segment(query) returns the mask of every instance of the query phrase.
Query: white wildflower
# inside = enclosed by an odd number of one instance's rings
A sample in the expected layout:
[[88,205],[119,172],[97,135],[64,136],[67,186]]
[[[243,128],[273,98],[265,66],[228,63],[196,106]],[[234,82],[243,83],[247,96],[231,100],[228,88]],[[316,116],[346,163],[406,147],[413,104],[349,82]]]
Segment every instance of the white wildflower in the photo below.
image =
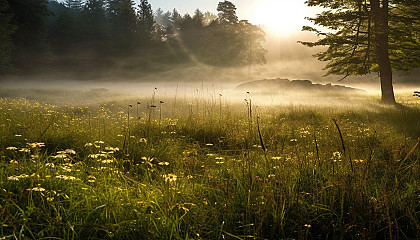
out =
[[45,166],[48,167],[54,168],[55,167],[54,163],[46,163]]
[[65,154],[59,153],[61,154],[58,154],[54,156],[51,156],[56,159],[58,158],[65,159],[68,157],[66,154]]
[[23,148],[19,150],[21,152],[30,153],[30,149],[26,148]]
[[6,180],[13,181],[19,181],[20,178],[17,176],[10,176],[6,178],[8,179]]
[[73,176],[63,175],[59,175],[55,177],[59,179],[74,181],[72,180],[77,180],[79,179]]
[[40,192],[46,191],[45,190],[45,189],[41,187],[35,187],[29,190]]
[[175,182],[177,180],[177,176],[174,174],[165,174],[161,176],[165,179],[165,182]]
[[36,142],[32,143],[28,143],[28,145],[32,148],[36,148],[45,147],[45,143],[41,143]]
[[71,149],[67,149],[64,151],[68,154],[72,154],[75,155],[76,154],[75,150]]

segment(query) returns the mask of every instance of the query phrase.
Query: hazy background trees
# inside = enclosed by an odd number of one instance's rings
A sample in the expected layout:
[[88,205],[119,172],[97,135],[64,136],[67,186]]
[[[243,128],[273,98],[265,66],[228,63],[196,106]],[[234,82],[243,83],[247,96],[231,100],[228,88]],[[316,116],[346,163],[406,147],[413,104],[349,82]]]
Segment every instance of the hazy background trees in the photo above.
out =
[[12,70],[11,63],[11,53],[13,45],[12,38],[12,34],[16,31],[16,26],[11,23],[11,19],[14,16],[6,11],[9,9],[9,3],[5,0],[0,0],[0,32],[2,33],[0,36],[0,72],[9,72]]
[[6,13],[12,15],[11,23],[16,26],[16,30],[12,35],[13,46],[11,54],[11,63],[19,72],[32,74],[37,71],[47,71],[48,67],[52,60],[52,54],[48,42],[48,27],[46,17],[49,13],[47,0],[9,0],[8,2],[10,6]]
[[242,67],[265,63],[266,50],[262,46],[265,34],[259,27],[251,24],[245,20],[239,21],[236,15],[236,6],[228,1],[220,2],[217,7],[218,15],[210,12],[203,13],[198,8],[192,16],[188,14],[181,16],[176,9],[165,11],[159,8],[154,13],[148,0],[141,0],[138,6],[131,0],[67,0],[62,2],[43,0],[0,0],[0,26],[2,34],[0,38],[0,73],[27,76],[36,75],[50,77],[60,76],[89,79],[108,75],[112,72],[124,75],[121,77],[135,77],[141,74],[169,69],[182,65],[202,63],[222,67]]

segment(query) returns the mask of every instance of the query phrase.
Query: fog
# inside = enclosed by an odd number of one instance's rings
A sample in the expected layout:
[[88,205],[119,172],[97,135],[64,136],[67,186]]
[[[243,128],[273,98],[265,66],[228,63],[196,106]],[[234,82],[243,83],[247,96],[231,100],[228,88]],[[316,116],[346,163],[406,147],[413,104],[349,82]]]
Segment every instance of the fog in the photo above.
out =
[[[316,41],[316,36],[311,33],[297,33],[287,35],[288,36],[267,35],[263,47],[267,49],[266,64],[241,67],[217,67],[208,65],[198,61],[188,49],[183,50],[194,60],[192,64],[178,65],[170,65],[161,71],[144,72],[137,69],[126,70],[117,68],[108,70],[96,77],[79,79],[61,75],[55,78],[38,76],[12,77],[4,77],[0,78],[1,88],[47,89],[84,90],[104,88],[113,91],[141,94],[149,93],[151,89],[157,88],[167,92],[178,90],[188,92],[193,92],[197,89],[212,91],[226,95],[233,93],[233,89],[239,84],[256,80],[283,78],[294,80],[309,80],[314,83],[340,85],[363,89],[372,94],[379,94],[380,90],[379,78],[374,74],[363,76],[350,76],[344,79],[340,76],[331,75],[325,77],[324,64],[311,55],[323,50],[322,48],[309,48],[298,43],[298,41]],[[410,73],[394,72],[394,87],[396,92],[411,92],[420,88],[418,81],[420,74],[420,69]],[[131,59],[127,59],[117,65],[123,65]]]
[[[158,88],[161,93],[183,91],[193,96],[197,91],[201,93],[207,91],[215,94],[232,95],[235,87],[240,84],[257,80],[272,79],[309,80],[314,84],[335,84],[363,89],[372,94],[379,94],[380,90],[379,80],[376,74],[370,74],[366,76],[350,76],[344,79],[340,76],[325,76],[325,63],[318,60],[311,55],[326,49],[321,47],[308,48],[297,41],[316,41],[318,37],[314,33],[296,31],[281,34],[270,32],[270,28],[235,19],[235,24],[231,25],[226,9],[214,14],[196,11],[190,15],[183,15],[175,12],[153,12],[150,5],[142,7],[148,12],[148,25],[140,24],[136,16],[140,6],[130,6],[131,25],[119,20],[117,15],[103,15],[97,19],[95,14],[88,12],[81,13],[80,6],[63,5],[61,1],[49,1],[47,6],[38,6],[40,11],[50,10],[39,15],[27,16],[17,2],[10,1],[10,11],[14,14],[13,23],[17,28],[16,32],[9,32],[10,43],[8,55],[10,62],[2,63],[8,73],[0,75],[1,89],[46,89],[79,90],[101,89],[130,94],[150,94],[151,90]],[[419,83],[420,69],[410,74],[395,72],[393,77],[395,92],[404,91],[410,92],[420,89]],[[29,19],[39,19],[43,20],[31,26]],[[107,6],[99,6],[98,10],[108,11]],[[281,26],[285,21],[278,21],[273,17],[273,21]],[[298,92],[292,92],[286,97],[297,96]],[[291,14],[288,19],[292,20],[295,14]],[[212,9],[219,7],[215,2]],[[268,8],[261,13],[269,13]],[[154,25],[154,18],[159,25]],[[235,28],[225,27],[230,25]],[[310,16],[309,12],[304,16]]]

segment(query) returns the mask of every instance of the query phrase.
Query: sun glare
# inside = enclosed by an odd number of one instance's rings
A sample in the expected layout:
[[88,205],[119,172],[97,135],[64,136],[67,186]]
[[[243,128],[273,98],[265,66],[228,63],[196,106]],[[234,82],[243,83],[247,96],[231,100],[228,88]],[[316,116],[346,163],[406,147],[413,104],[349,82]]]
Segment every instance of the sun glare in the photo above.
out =
[[305,25],[304,12],[304,6],[303,1],[291,0],[261,0],[260,4],[256,7],[254,14],[254,18],[256,23],[262,25],[268,33],[280,35],[289,34],[293,32],[297,32],[301,30],[302,26]]

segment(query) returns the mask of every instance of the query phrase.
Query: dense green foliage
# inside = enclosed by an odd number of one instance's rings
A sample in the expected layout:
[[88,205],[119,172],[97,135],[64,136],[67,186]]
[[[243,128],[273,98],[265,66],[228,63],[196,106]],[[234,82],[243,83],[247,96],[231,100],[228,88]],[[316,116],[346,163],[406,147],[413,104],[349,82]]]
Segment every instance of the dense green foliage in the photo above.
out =
[[[149,1],[142,0],[137,7],[133,0],[91,0],[85,1],[71,0],[61,3],[56,1],[38,0],[9,0],[10,8],[2,4],[0,19],[1,27],[5,29],[0,42],[2,50],[2,73],[10,73],[14,66],[24,76],[44,75],[54,77],[90,78],[114,75],[120,77],[136,77],[142,74],[169,69],[183,65],[200,63],[228,67],[239,67],[265,63],[265,51],[260,44],[264,41],[264,33],[260,28],[245,21],[238,22],[234,5],[227,1],[220,3],[230,7],[217,7],[220,17],[208,12],[204,14],[197,9],[193,17],[187,14],[181,17],[175,9],[171,13],[158,9],[155,17]],[[225,14],[236,20],[229,23],[225,21]]]
[[309,6],[318,6],[328,9],[313,18],[308,18],[316,25],[321,26],[324,30],[318,30],[312,27],[306,26],[303,30],[316,32],[321,38],[315,42],[303,42],[303,44],[311,47],[316,46],[328,46],[327,50],[314,55],[320,60],[328,62],[326,66],[327,75],[334,74],[346,77],[350,75],[363,75],[373,72],[377,72],[381,78],[382,100],[387,103],[394,103],[394,95],[392,87],[392,70],[410,71],[420,66],[420,50],[419,46],[420,40],[419,34],[420,30],[420,1],[378,0],[371,0],[367,1],[357,0],[336,1],[322,0],[309,0],[305,2]]
[[[62,104],[52,105],[32,100],[13,98],[0,98],[1,153],[0,182],[0,235],[7,238],[112,239],[408,239],[420,238],[420,175],[419,156],[420,116],[418,103],[408,103],[403,107],[385,107],[369,99],[357,98],[354,105],[343,107],[332,105],[257,106],[247,97],[245,104],[226,103],[222,96],[202,94],[200,98],[162,98],[158,91],[154,90],[151,98],[125,97],[116,98],[121,95],[99,89],[86,92],[74,92],[51,90],[3,90],[1,95],[20,96]],[[334,98],[349,98],[339,95],[327,100],[335,102]],[[314,101],[317,96],[304,96]],[[58,92],[61,99],[53,98]]]
[[11,59],[10,55],[12,50],[12,45],[13,47],[11,36],[14,32],[16,30],[16,26],[12,25],[11,22],[12,15],[6,13],[6,10],[8,10],[9,6],[8,2],[5,0],[0,0],[0,32],[2,33],[0,37],[0,72],[2,72],[8,70],[10,71],[10,63]]
[[13,15],[11,20],[12,24],[16,26],[16,32],[12,35],[13,45],[13,50],[11,53],[12,64],[20,71],[31,73],[38,70],[45,71],[48,69],[48,64],[51,63],[52,58],[50,50],[48,46],[47,39],[48,26],[46,21],[46,17],[48,13],[48,0],[14,0],[12,1],[8,1],[10,6],[8,13]]
[[[353,0],[342,3],[337,1],[307,1],[308,6],[315,6],[319,5],[330,9],[314,18],[310,18],[315,24],[332,30],[332,32],[319,31],[310,27],[304,27],[304,30],[317,32],[322,37],[316,42],[304,42],[309,46],[330,46],[326,51],[316,54],[319,60],[324,61],[330,61],[326,67],[328,70],[327,74],[348,75],[363,75],[372,72],[379,72],[378,62],[379,60],[376,52],[375,35],[372,9],[370,1],[365,2],[363,1]],[[380,31],[389,31],[390,54],[391,62],[393,69],[398,70],[410,71],[420,66],[420,50],[419,46],[420,40],[418,33],[420,32],[420,2],[416,1],[391,1],[389,13],[389,29],[384,29]]]

